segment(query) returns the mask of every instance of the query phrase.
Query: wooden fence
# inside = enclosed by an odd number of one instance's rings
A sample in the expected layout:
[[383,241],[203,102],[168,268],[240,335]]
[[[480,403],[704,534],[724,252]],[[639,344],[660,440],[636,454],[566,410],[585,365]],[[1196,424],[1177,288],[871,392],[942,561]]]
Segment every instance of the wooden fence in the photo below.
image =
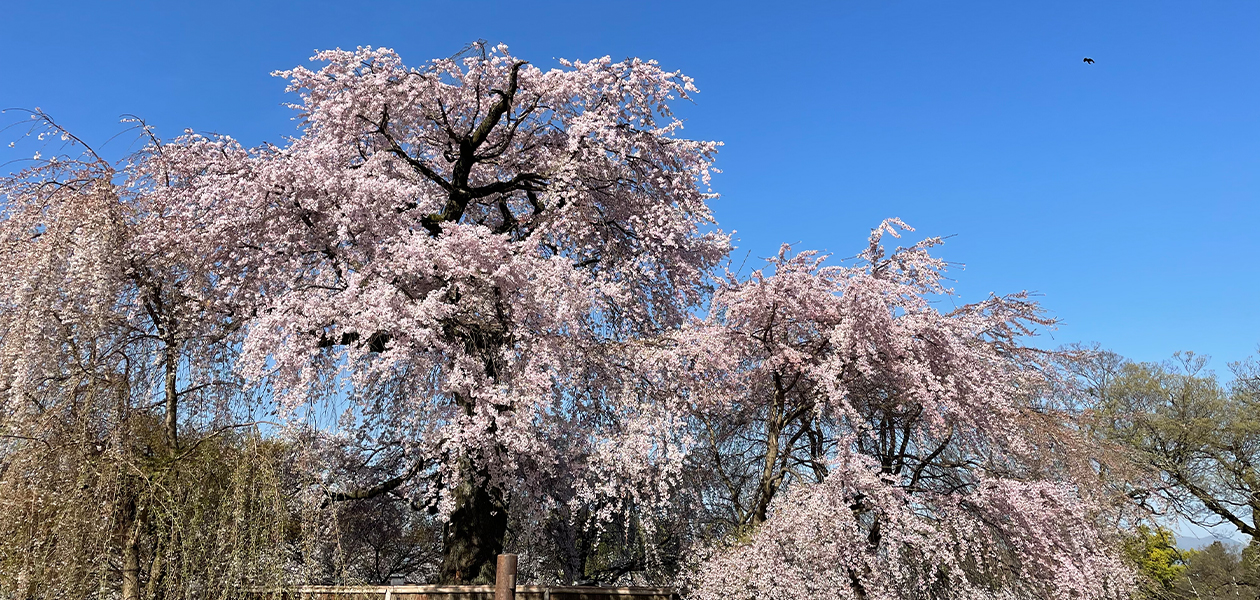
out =
[[[288,600],[495,600],[496,585],[469,585],[449,586],[427,585],[403,585],[399,586],[305,586],[281,592],[255,592],[258,599],[270,598]],[[630,587],[552,586],[517,585],[513,595],[516,600],[677,600],[676,594],[669,588]]]
[[258,600],[678,600],[677,594],[670,588],[517,585],[517,555],[507,554],[497,556],[496,585],[456,585],[452,586],[430,585],[374,586],[306,586],[280,591],[255,590],[249,594]]

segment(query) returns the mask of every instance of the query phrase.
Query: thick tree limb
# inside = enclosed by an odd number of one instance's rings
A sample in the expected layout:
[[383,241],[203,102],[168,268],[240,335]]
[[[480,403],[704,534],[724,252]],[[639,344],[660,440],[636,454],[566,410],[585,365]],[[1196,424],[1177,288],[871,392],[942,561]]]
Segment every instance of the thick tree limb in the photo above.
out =
[[416,475],[424,463],[418,460],[407,472],[397,477],[392,478],[368,488],[347,492],[325,492],[325,506],[332,502],[368,499],[393,491]]
[[1169,474],[1182,486],[1204,505],[1209,511],[1232,524],[1242,533],[1255,539],[1260,532],[1256,527],[1248,523],[1236,515],[1215,498],[1206,490],[1191,481],[1179,472],[1169,470]]

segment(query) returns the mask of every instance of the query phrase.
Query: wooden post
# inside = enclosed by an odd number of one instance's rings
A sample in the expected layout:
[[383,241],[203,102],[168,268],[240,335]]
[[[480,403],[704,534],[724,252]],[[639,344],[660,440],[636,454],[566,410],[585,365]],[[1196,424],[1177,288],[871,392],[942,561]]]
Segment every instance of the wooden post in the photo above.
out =
[[497,558],[496,573],[495,600],[515,600],[515,592],[517,576],[517,555],[513,554],[499,554]]

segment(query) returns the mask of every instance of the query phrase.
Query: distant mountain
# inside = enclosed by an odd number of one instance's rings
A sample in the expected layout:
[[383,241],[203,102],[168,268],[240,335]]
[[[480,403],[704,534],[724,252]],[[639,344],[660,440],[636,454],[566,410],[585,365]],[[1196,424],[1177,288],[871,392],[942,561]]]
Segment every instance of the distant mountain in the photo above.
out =
[[1175,535],[1177,547],[1181,549],[1201,549],[1219,541],[1228,548],[1234,551],[1240,551],[1246,544],[1236,539],[1225,537],[1195,537]]

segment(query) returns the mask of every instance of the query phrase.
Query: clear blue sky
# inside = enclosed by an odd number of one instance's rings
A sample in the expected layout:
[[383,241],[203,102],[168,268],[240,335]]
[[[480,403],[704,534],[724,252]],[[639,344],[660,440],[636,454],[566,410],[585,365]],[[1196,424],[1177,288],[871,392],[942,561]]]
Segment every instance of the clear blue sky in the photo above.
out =
[[1260,333],[1260,16],[1260,2],[1148,2],[1138,2],[769,2],[316,2],[6,3],[0,7],[0,107],[41,107],[94,144],[119,132],[118,115],[134,112],[170,136],[188,128],[226,133],[252,144],[293,134],[282,83],[267,73],[305,62],[315,49],[364,45],[395,47],[410,64],[453,53],[477,38],[509,44],[515,53],[545,68],[558,57],[640,56],[692,75],[703,92],[684,112],[689,136],[723,141],[715,207],[721,226],[738,231],[739,255],[768,256],[784,241],[848,256],[860,248],[869,229],[886,217],[898,215],[925,235],[955,235],[942,250],[946,259],[967,265],[954,275],[965,300],[1023,289],[1034,290],[1063,324],[1046,344],[1093,340],[1138,360],[1158,360],[1181,348],[1210,353],[1217,368],[1256,351]]

